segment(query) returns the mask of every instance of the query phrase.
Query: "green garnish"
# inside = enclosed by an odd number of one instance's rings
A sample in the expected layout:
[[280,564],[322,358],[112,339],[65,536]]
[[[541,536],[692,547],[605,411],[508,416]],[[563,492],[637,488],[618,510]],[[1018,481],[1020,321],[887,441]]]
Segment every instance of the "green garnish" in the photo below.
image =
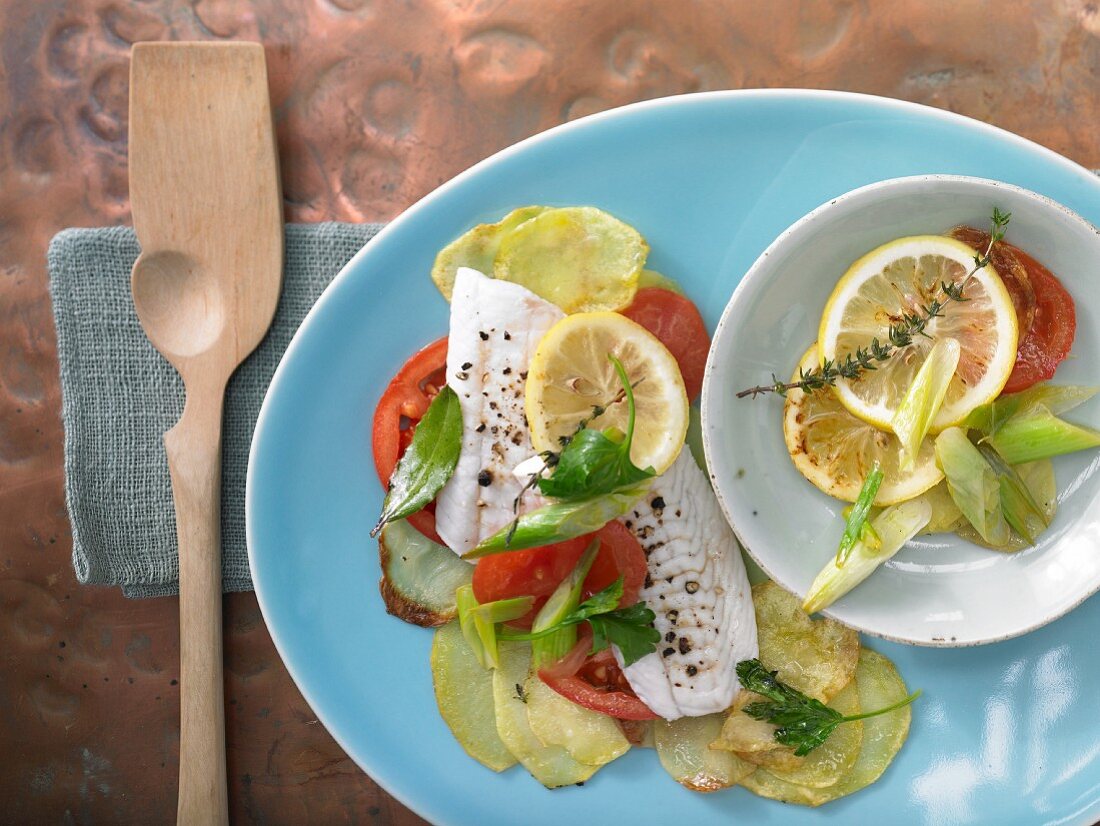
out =
[[482,541],[472,550],[463,555],[463,559],[474,559],[493,554],[547,545],[595,532],[612,520],[626,514],[649,488],[647,481],[632,487],[584,500],[553,503],[521,515],[509,525]]
[[555,623],[540,629],[533,628],[531,632],[502,632],[499,638],[507,640],[525,640],[536,641],[565,629],[589,621],[593,631],[593,642],[591,653],[595,653],[613,644],[619,647],[625,665],[629,665],[655,651],[660,639],[660,633],[652,626],[656,614],[642,602],[623,608],[617,608],[623,594],[623,577],[614,582],[557,619]]
[[844,715],[776,679],[777,672],[769,672],[757,658],[739,662],[736,671],[741,684],[745,689],[764,696],[767,700],[750,703],[742,709],[749,716],[778,726],[774,734],[775,742],[794,748],[796,756],[804,756],[824,743],[839,725],[888,713],[912,703],[921,693],[920,689],[899,702],[878,710],[852,715]]
[[499,663],[499,636],[498,631],[501,624],[522,617],[530,611],[534,603],[534,598],[530,596],[501,600],[479,604],[473,593],[472,586],[468,584],[459,587],[456,591],[456,602],[459,622],[463,635],[483,667],[497,667]]
[[628,422],[625,434],[612,427],[601,431],[585,428],[578,431],[564,447],[557,459],[552,477],[539,479],[538,486],[542,494],[566,501],[575,501],[618,491],[657,475],[652,467],[642,469],[635,466],[630,458],[636,411],[632,385],[621,362],[609,353],[608,358],[614,366],[622,385],[628,412]]
[[[877,462],[867,476],[855,503],[848,512],[846,524],[836,555],[836,567],[843,567],[854,545],[864,537],[869,513],[885,475]],[[873,537],[871,541],[872,545],[878,537]],[[872,535],[875,529],[869,528]]]
[[873,338],[868,348],[857,348],[854,353],[849,353],[843,361],[824,360],[822,366],[809,371],[800,370],[799,379],[793,382],[783,382],[773,374],[771,384],[749,388],[736,394],[738,398],[755,397],[762,394],[775,393],[785,396],[789,390],[797,388],[809,393],[833,386],[841,379],[856,379],[866,371],[877,369],[875,364],[887,361],[901,349],[908,347],[919,336],[927,336],[926,329],[932,319],[943,316],[943,310],[952,302],[966,302],[964,292],[976,272],[990,264],[993,246],[1003,239],[1012,214],[993,208],[991,236],[985,251],[974,256],[974,266],[962,281],[956,283],[940,282],[941,295],[918,307],[916,312],[903,314],[900,320],[890,325],[887,343],[882,343],[877,337]]
[[420,510],[432,500],[449,480],[457,464],[461,447],[463,421],[459,399],[453,389],[445,386],[432,401],[416,428],[411,443],[399,461],[391,477],[380,517],[370,534],[374,538],[388,522],[406,517]]

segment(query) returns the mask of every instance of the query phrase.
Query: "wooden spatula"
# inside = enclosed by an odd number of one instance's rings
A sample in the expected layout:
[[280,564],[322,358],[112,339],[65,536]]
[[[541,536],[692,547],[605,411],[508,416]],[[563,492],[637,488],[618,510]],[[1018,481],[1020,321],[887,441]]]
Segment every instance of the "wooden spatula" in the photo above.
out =
[[225,758],[222,668],[222,584],[220,534],[221,423],[224,391],[229,376],[262,339],[273,317],[281,285],[283,238],[280,191],[263,47],[255,43],[142,43],[132,48],[130,100],[130,190],[134,224],[142,250],[131,275],[135,310],[150,340],[179,372],[187,389],[183,417],[164,437],[173,490],[179,549],[181,688],[181,723],[178,821],[182,824],[228,823]]

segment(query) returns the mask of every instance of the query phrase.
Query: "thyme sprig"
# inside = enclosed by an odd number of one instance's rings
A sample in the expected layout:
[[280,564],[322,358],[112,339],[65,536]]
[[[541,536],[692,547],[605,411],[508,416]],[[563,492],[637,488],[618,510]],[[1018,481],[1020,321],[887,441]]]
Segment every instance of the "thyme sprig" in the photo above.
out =
[[976,273],[990,264],[992,250],[995,244],[1003,239],[1012,213],[1003,213],[995,207],[992,214],[990,240],[984,252],[975,253],[974,266],[960,282],[941,282],[938,295],[912,312],[903,314],[899,320],[889,326],[886,343],[875,337],[867,348],[858,348],[843,359],[824,359],[821,366],[808,371],[800,367],[798,380],[784,383],[774,373],[770,385],[760,385],[740,391],[736,397],[755,397],[762,394],[775,393],[784,396],[790,389],[799,389],[811,393],[836,384],[839,379],[857,379],[866,371],[877,369],[876,364],[889,360],[899,350],[909,346],[918,336],[929,337],[925,329],[933,319],[944,316],[944,310],[953,302],[963,303],[969,300],[963,294]]

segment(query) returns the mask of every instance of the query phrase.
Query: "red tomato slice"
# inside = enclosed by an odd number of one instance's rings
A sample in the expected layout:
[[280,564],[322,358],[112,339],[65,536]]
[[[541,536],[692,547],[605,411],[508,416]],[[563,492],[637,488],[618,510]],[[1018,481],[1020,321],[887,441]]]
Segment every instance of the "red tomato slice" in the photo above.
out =
[[1076,329],[1076,313],[1073,299],[1060,282],[1049,270],[1026,253],[1007,244],[1026,269],[1036,295],[1036,307],[1033,322],[1025,334],[1021,334],[1016,363],[1004,390],[1007,393],[1019,392],[1053,377],[1059,364],[1066,359],[1072,347]]
[[538,675],[547,686],[570,701],[589,709],[623,720],[644,720],[659,719],[657,715],[634,694],[610,650],[606,649],[590,657],[585,657],[591,646],[591,631],[585,626],[576,646],[559,661],[539,670]]
[[652,333],[669,349],[680,367],[689,401],[693,401],[700,394],[707,357],[710,346],[710,338],[700,313],[692,301],[684,296],[662,288],[650,287],[638,290],[632,304],[621,313],[638,323]]
[[[446,381],[445,371],[448,339],[443,337],[419,351],[406,362],[390,382],[379,401],[374,414],[372,430],[372,447],[377,473],[383,486],[387,486],[399,459],[411,441],[416,425],[426,412],[429,404]],[[442,545],[435,528],[434,504],[429,504],[425,509],[409,517],[407,521],[428,538]]]
[[646,574],[645,555],[635,536],[620,522],[610,522],[596,533],[557,544],[487,556],[479,560],[474,570],[472,583],[475,596],[479,603],[530,595],[536,598],[532,612],[513,624],[529,627],[538,611],[560,583],[574,568],[593,536],[600,540],[600,550],[585,581],[582,598],[586,598],[608,586],[621,576],[625,579],[621,605],[631,605],[637,602]]
[[[1039,382],[1052,378],[1058,366],[1069,355],[1075,336],[1076,318],[1074,301],[1056,277],[1045,267],[1019,248],[1001,241],[993,247],[991,258],[993,265],[1008,290],[1018,317],[1020,334],[1015,366],[1002,392],[1009,393],[1021,392]],[[990,233],[969,227],[956,227],[950,235],[977,250],[986,250],[990,240]]]

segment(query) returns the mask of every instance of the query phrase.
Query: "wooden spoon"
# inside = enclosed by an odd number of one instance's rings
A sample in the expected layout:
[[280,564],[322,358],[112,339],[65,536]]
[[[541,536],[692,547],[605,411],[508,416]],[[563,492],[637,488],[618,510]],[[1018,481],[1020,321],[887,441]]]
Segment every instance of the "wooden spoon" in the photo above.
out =
[[228,823],[222,671],[222,578],[220,538],[221,427],[224,390],[229,376],[262,339],[273,317],[281,287],[283,237],[280,189],[263,48],[253,43],[141,43],[133,46],[130,94],[130,189],[134,226],[143,250],[132,271],[132,292],[138,316],[150,341],[182,375],[187,398],[181,419],[164,437],[173,490],[179,549],[181,688],[181,718],[178,822],[185,824]]

